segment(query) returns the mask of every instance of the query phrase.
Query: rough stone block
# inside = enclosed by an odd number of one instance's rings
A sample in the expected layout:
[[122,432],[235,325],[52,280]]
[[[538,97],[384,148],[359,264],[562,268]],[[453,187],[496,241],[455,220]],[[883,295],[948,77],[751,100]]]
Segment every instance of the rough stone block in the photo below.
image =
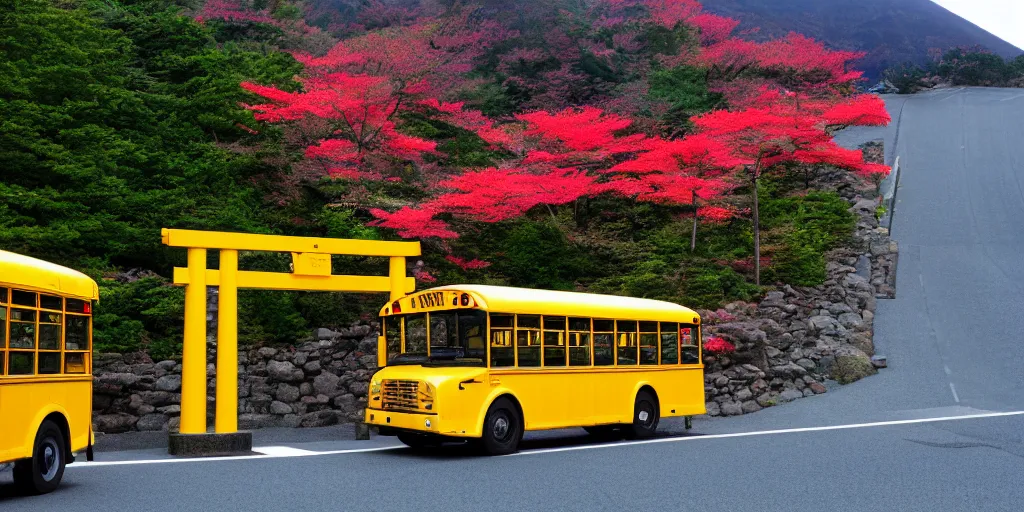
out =
[[190,457],[215,456],[247,454],[252,454],[252,432],[237,432],[235,433],[223,433],[187,434],[173,433],[169,434],[168,453],[175,456]]

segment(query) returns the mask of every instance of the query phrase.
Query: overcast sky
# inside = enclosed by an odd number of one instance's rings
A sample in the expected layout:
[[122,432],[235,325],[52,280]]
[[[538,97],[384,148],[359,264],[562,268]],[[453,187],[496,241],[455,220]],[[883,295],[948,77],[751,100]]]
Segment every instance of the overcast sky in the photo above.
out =
[[947,9],[1020,48],[1024,48],[1024,0],[933,0]]

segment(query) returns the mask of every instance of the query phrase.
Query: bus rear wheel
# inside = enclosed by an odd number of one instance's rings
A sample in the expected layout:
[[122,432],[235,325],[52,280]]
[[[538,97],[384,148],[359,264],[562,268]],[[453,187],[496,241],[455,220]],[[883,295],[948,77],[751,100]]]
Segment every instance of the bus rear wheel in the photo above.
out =
[[516,452],[524,432],[523,420],[514,404],[508,398],[500,397],[489,408],[484,421],[482,438],[480,443],[484,452],[490,455],[506,455]]
[[646,390],[641,390],[636,397],[634,406],[633,421],[631,425],[626,425],[623,430],[628,439],[639,439],[651,437],[655,435],[660,418],[660,411],[658,401],[653,394]]
[[35,495],[50,493],[58,487],[62,479],[66,463],[65,458],[67,451],[63,434],[59,427],[50,420],[46,420],[42,423],[36,437],[31,458],[15,462],[13,475],[15,483],[19,490],[25,494]]

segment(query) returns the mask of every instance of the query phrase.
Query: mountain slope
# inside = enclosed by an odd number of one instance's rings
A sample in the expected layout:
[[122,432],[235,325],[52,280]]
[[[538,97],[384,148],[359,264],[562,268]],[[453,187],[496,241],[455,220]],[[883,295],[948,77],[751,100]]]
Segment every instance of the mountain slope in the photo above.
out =
[[740,31],[760,26],[760,31],[750,37],[757,39],[780,36],[794,30],[823,41],[836,48],[861,50],[869,53],[858,65],[870,77],[874,78],[891,65],[909,61],[921,64],[927,62],[929,50],[935,48],[945,50],[951,47],[980,45],[1004,57],[1017,56],[1024,52],[981,28],[928,0],[702,0],[706,10],[741,20]]

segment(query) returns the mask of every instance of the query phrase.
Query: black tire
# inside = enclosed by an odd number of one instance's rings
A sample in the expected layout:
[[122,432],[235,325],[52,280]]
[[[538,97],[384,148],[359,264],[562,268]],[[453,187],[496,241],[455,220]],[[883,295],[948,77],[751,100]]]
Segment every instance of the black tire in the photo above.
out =
[[65,469],[67,450],[64,436],[60,428],[51,421],[47,420],[42,423],[36,436],[33,448],[33,456],[29,459],[20,460],[15,463],[13,475],[16,486],[23,494],[34,495],[45,494],[53,491],[59,486]]
[[425,434],[421,434],[405,432],[396,433],[398,440],[411,448],[419,450],[437,448],[442,444],[442,440],[436,436]]
[[645,390],[641,390],[637,395],[635,400],[634,407],[633,420],[632,424],[624,426],[623,431],[627,439],[641,439],[653,437],[656,433],[658,424],[660,420],[660,408],[657,400],[653,394]]
[[485,417],[480,445],[485,453],[491,455],[504,455],[515,453],[523,436],[524,430],[523,420],[514,404],[507,398],[501,397],[494,401],[490,407]]

